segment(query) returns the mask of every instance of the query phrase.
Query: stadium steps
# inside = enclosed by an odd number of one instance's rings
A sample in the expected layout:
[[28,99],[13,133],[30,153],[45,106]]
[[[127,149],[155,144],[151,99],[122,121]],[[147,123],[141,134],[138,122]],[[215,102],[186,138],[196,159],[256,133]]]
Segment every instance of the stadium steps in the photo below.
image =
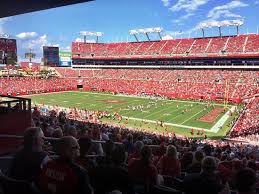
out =
[[119,55],[117,56],[122,56],[126,55],[126,51],[127,51],[130,46],[131,48],[131,44],[130,43],[125,45],[127,46],[123,49],[119,51],[121,52],[117,54]]
[[151,48],[152,48],[155,43],[154,41],[142,54],[142,55],[146,55],[150,49]]
[[55,68],[55,72],[58,76],[59,77],[65,77],[56,69]]
[[223,51],[225,51],[228,45],[228,41],[229,42],[231,37],[228,37],[228,38],[223,48]]
[[195,39],[188,50],[187,49],[186,53],[190,53],[190,52],[197,40]]
[[167,45],[168,41],[165,41],[165,42],[162,46],[158,51],[159,54],[163,48]]
[[[148,52],[151,47],[152,49],[152,47],[155,43],[154,41],[152,44],[147,47],[149,48],[143,48],[144,52],[140,55],[144,56],[143,55],[145,56],[147,52]],[[137,52],[139,50],[138,48]],[[140,48],[140,47],[139,46],[139,48]]]
[[245,52],[246,47],[249,36],[247,36],[245,40],[243,48],[243,52]]
[[205,51],[203,52],[206,53],[207,53],[207,51],[211,44],[212,40],[211,38],[207,46],[206,47]]
[[136,49],[134,49],[128,54],[126,53],[127,56],[135,55],[135,52],[140,48],[143,43],[144,45],[144,42],[140,42],[142,43],[138,43],[138,45],[134,48]]
[[174,54],[174,53],[177,49],[180,44],[181,44],[182,40],[180,40],[176,46],[172,51],[170,54],[170,55]]

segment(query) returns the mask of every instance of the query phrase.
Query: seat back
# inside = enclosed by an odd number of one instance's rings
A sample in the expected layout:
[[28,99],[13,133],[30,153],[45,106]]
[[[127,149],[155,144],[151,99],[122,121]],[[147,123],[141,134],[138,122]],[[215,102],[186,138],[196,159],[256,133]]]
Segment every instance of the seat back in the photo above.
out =
[[182,192],[178,190],[176,190],[172,188],[159,185],[156,185],[152,187],[151,194],[182,194]]

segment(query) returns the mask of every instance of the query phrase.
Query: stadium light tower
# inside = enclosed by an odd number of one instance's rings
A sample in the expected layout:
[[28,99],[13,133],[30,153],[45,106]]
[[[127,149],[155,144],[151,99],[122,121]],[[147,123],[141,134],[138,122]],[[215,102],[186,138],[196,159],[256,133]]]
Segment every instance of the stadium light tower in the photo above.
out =
[[138,32],[146,35],[146,36],[148,40],[149,42],[150,40],[148,33],[152,32],[150,31],[152,30],[148,28],[146,29],[139,29]]
[[98,44],[99,37],[103,36],[103,33],[101,32],[94,32],[84,31],[80,31],[80,35],[84,37],[84,43],[86,43],[86,36],[96,36],[96,41]]
[[158,33],[160,40],[162,40],[161,34],[160,33],[162,32],[163,28],[159,27],[154,27],[156,28],[149,28],[137,29],[131,30],[129,31],[130,35],[134,35],[134,36],[138,43],[139,41],[136,35],[139,34],[145,34],[145,35],[147,38],[149,42],[151,40],[149,34],[150,33]]
[[218,26],[219,32],[219,36],[222,37],[222,33],[221,28],[223,26],[219,25]]
[[205,37],[205,32],[204,28],[201,28],[203,36],[204,39]]
[[239,27],[244,24],[244,21],[240,20],[232,20],[232,25],[235,26],[236,26],[237,34],[238,36],[239,34]]
[[159,37],[161,41],[162,40],[161,33],[163,30],[163,28],[161,27],[156,27],[153,29],[156,34],[157,32]]
[[97,32],[95,33],[96,37],[96,43],[100,42],[99,41],[99,37],[103,36],[103,33],[101,32]]
[[135,38],[137,42],[139,42],[138,37],[135,35],[139,33],[138,32],[137,30],[130,30],[129,32],[131,36],[132,34]]

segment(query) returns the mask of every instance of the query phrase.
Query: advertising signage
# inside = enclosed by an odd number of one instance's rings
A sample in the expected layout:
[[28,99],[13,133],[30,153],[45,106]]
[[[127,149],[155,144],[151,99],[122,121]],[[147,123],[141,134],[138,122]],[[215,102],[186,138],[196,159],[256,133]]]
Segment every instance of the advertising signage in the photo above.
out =
[[59,64],[59,66],[66,67],[70,67],[72,64],[72,53],[68,51],[60,51],[59,54],[59,61],[60,59]]

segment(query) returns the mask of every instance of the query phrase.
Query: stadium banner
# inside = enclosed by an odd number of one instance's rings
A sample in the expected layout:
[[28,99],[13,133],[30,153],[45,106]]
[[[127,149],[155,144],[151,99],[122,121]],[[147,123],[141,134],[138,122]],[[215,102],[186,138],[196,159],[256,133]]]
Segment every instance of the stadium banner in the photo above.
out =
[[59,64],[59,66],[64,67],[70,67],[72,64],[72,53],[68,51],[59,51],[59,61],[60,59]]

